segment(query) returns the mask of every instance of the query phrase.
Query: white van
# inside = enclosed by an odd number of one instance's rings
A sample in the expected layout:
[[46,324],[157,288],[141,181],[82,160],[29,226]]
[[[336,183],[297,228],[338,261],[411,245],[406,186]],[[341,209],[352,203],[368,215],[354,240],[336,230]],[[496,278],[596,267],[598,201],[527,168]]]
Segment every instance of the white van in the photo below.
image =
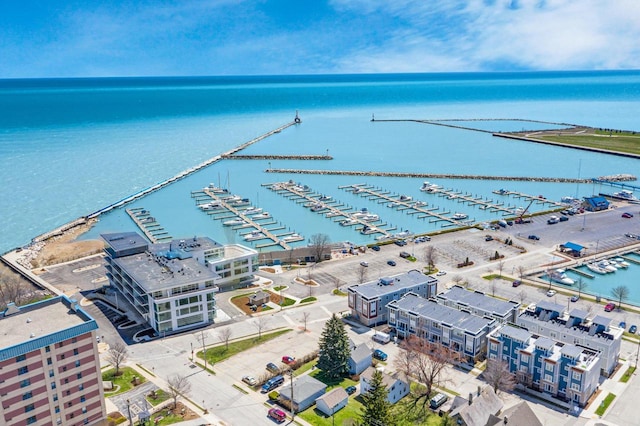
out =
[[439,393],[432,398],[431,397],[430,404],[430,408],[434,410],[438,408],[444,404],[448,399],[448,396],[442,393]]
[[389,334],[381,332],[376,332],[372,337],[373,340],[378,343],[384,344],[389,343],[391,339]]

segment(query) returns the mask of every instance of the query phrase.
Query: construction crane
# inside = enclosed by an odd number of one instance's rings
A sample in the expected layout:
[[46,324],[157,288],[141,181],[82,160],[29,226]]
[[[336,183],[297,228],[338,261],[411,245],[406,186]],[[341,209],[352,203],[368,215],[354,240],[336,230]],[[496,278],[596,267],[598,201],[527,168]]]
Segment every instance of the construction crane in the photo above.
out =
[[530,219],[523,219],[523,217],[527,212],[531,205],[534,201],[534,198],[532,198],[527,206],[516,219],[515,222],[516,223],[518,224],[529,223],[533,220]]

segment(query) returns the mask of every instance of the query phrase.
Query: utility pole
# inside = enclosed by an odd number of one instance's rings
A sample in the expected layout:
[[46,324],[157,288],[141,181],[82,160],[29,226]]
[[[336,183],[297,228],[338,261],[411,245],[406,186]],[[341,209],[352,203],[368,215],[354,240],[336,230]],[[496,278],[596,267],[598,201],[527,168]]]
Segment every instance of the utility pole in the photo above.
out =
[[204,332],[205,331],[201,330],[201,339],[203,355],[204,363],[204,368],[206,371],[207,367],[207,363],[205,347],[205,337]]
[[128,399],[126,400],[127,406],[127,407],[129,422],[130,426],[133,426],[133,424],[130,407],[130,400]]
[[293,421],[295,417],[294,400],[294,390],[293,385],[294,387],[293,380],[293,369],[289,369],[290,378],[291,382],[291,407],[292,421]]

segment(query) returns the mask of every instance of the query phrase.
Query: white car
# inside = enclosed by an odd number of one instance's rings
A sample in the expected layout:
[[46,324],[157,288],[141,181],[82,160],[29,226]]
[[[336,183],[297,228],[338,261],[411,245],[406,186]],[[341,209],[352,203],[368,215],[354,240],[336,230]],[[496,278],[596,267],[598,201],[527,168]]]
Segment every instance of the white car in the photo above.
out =
[[549,297],[555,296],[556,292],[555,290],[548,290],[546,294]]
[[242,381],[251,386],[255,386],[257,384],[257,380],[254,377],[250,376],[243,376],[242,379]]
[[436,276],[442,276],[446,275],[446,271],[438,271],[436,274]]

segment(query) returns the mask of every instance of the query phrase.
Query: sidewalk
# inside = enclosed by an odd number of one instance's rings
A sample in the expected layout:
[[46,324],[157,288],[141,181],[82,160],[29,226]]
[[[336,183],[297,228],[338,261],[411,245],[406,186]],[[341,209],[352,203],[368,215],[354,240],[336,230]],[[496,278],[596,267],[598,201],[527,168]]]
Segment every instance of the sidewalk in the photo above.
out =
[[[608,407],[605,413],[613,410],[621,394],[625,391],[628,386],[628,383],[621,382],[620,380],[631,365],[627,359],[620,366],[614,375],[603,382],[599,387],[600,392],[596,398],[591,403],[591,404],[580,413],[580,417],[597,420],[602,423],[601,417],[595,413],[609,393],[613,393],[617,396]],[[612,423],[607,421],[606,425],[615,425]]]

